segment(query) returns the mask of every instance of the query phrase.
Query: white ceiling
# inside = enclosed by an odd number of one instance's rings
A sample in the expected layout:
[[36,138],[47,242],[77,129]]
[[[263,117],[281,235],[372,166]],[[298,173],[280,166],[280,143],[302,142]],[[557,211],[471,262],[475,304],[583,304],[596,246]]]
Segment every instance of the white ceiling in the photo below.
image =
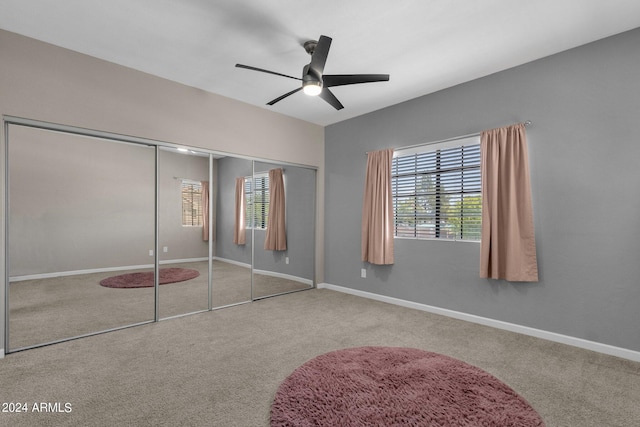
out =
[[[14,32],[208,91],[321,125],[331,124],[521,64],[640,26],[640,0],[399,0],[394,2],[377,0],[154,0],[0,0],[0,28]],[[270,107],[267,102],[297,87],[297,81],[273,75],[235,68],[237,62],[298,77],[310,58],[301,45],[304,41],[318,38],[321,34],[334,38],[324,72],[328,74],[389,73],[390,81],[331,88],[346,108],[338,112],[320,98],[309,97],[299,92]]]

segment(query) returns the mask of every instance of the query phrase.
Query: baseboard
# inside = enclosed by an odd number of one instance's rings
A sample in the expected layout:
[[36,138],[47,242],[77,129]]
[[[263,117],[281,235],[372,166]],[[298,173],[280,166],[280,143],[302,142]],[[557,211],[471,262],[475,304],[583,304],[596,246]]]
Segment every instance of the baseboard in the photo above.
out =
[[317,289],[327,289],[387,303],[428,312],[454,318],[500,329],[518,333],[593,351],[630,360],[636,362],[640,362],[640,352],[560,334],[515,324],[492,319],[456,311],[441,308],[424,304],[381,295],[330,284],[326,283],[321,283],[317,285]]
[[[147,264],[143,265],[135,265],[90,269],[69,271],[45,273],[29,275],[15,276],[9,278],[9,282],[17,282],[21,281],[43,279],[61,277],[88,274],[119,271],[143,269],[153,268],[155,264]],[[195,258],[172,260],[164,260],[159,262],[160,265],[179,263],[184,263],[206,261],[206,257],[202,258]]]
[[227,263],[247,268],[251,268],[251,264],[224,258],[218,257],[213,257],[213,259],[218,261]]
[[159,262],[160,265],[168,264],[183,263],[198,262],[207,261],[208,257],[201,257],[199,258],[178,259],[174,260],[164,260]]
[[264,270],[253,269],[254,273],[263,275],[268,276],[280,278],[284,279],[298,282],[309,286],[313,286],[313,280],[303,278],[296,276],[286,274],[282,273]]
[[[313,286],[313,280],[303,278],[296,276],[286,274],[282,273],[265,270],[255,269],[254,267],[253,271],[254,273],[269,276],[290,280],[298,282],[305,284],[309,286]],[[214,257],[214,260],[231,264],[247,268],[251,268],[251,264],[249,264],[229,259],[217,257]]]
[[[69,271],[45,273],[29,275],[15,276],[9,278],[9,282],[17,282],[29,280],[45,279],[52,278],[87,274],[144,269],[153,268],[154,264],[146,264],[144,265],[135,265],[103,268]],[[313,287],[313,281],[311,280],[291,275],[263,270],[254,269],[255,273],[296,281]],[[202,258],[195,258],[171,260],[164,260],[159,262],[160,265],[207,261],[206,257]],[[247,268],[251,268],[250,264],[245,263],[223,258],[215,257],[212,259]]]
[[5,356],[4,348],[0,348],[0,359],[3,359]]

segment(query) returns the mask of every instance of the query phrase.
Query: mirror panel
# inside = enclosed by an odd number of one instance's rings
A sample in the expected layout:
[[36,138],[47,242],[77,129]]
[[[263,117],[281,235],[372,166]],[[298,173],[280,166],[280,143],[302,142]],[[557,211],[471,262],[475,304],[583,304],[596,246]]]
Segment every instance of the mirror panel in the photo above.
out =
[[[232,157],[217,158],[217,183],[215,239],[215,249],[212,273],[212,306],[216,308],[251,301],[251,285],[252,243],[251,230],[246,227],[247,210],[246,195],[241,195],[245,189],[245,185],[238,188],[238,200],[243,202],[236,207],[236,184],[239,177],[242,184],[246,177],[252,177],[252,160]],[[236,232],[236,218],[241,226],[236,233],[244,234],[244,240],[233,239]]]
[[202,191],[209,191],[209,154],[190,150],[161,147],[159,151],[158,172],[159,213],[159,264],[160,271],[159,302],[159,318],[166,318],[195,312],[209,310],[209,291],[208,234],[203,234],[209,219],[205,208],[208,198],[203,198]]
[[[254,169],[254,190],[256,218],[257,225],[254,229],[253,299],[258,299],[266,297],[310,288],[314,286],[315,230],[315,208],[316,170],[288,165],[279,165],[275,163],[255,162]],[[265,240],[267,235],[269,206],[263,206],[262,200],[268,201],[264,205],[271,205],[275,203],[275,183],[270,180],[268,172],[273,169],[282,169],[282,181],[285,197],[286,250],[265,249]],[[267,212],[266,219],[263,212]],[[262,195],[266,192],[267,196]]]
[[[103,279],[127,273],[153,271],[154,258],[148,254],[155,244],[155,147],[125,143],[11,124],[8,131],[8,276],[9,350],[27,347],[153,320],[155,312],[153,287],[117,288],[99,285]],[[117,280],[110,280],[111,286],[117,286]]]
[[[29,122],[7,124],[7,311],[8,315],[6,348],[9,352],[156,320],[239,304],[262,298],[314,287],[316,169],[188,150],[180,150],[141,139],[131,139],[90,131],[91,137],[70,127],[37,126]],[[269,177],[269,170],[282,169],[285,200],[286,248],[264,248],[273,187]],[[154,287],[154,271],[157,259],[161,286]],[[175,277],[168,269],[188,270],[187,275]],[[208,186],[208,201],[202,198],[203,188]]]

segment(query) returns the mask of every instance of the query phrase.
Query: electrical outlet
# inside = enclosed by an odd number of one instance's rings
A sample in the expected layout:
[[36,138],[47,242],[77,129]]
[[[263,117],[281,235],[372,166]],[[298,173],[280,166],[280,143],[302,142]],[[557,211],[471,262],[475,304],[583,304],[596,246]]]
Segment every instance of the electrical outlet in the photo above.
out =
[[285,257],[285,263],[288,264],[289,264],[289,257]]
[[361,271],[361,278],[366,278],[366,269],[362,268]]
[[149,250],[149,256],[153,256],[154,255],[154,251],[153,250]]
[[166,253],[168,252],[168,247],[166,246],[163,247],[163,252]]

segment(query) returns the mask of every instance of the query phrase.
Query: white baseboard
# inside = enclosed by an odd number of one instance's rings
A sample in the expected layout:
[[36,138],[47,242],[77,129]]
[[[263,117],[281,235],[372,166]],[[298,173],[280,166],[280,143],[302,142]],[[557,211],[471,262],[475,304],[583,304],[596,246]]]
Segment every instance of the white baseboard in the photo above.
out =
[[[22,281],[52,278],[69,276],[98,273],[131,270],[146,269],[153,268],[154,264],[147,264],[143,265],[136,265],[113,267],[58,272],[35,274],[30,275],[14,276],[9,278],[9,282],[18,282]],[[254,269],[255,273],[296,281],[313,287],[313,281],[311,280],[291,275],[263,270]],[[195,258],[172,260],[166,260],[160,261],[159,265],[207,261],[206,257],[202,258]],[[212,259],[247,268],[251,268],[250,264],[245,263],[223,258],[215,257]]]
[[251,264],[250,263],[246,263],[233,260],[219,257],[213,257],[213,259],[218,261],[227,263],[247,268],[251,268]]
[[321,283],[317,285],[317,289],[327,289],[388,303],[441,315],[522,334],[589,350],[638,362],[640,362],[640,352],[560,334],[515,324],[492,319],[456,311],[441,308],[424,304],[381,295],[330,284],[326,283]]
[[303,278],[296,276],[265,270],[253,269],[254,273],[263,275],[268,276],[280,278],[293,281],[299,282],[309,286],[313,286],[313,280]]
[[[309,286],[313,286],[313,280],[303,278],[296,276],[286,274],[282,273],[265,270],[255,269],[254,267],[253,273],[260,274],[290,280],[302,283]],[[214,260],[231,264],[236,265],[247,268],[251,268],[251,264],[249,264],[229,259],[217,257],[214,257]]]
[[[144,265],[134,265],[102,268],[79,270],[46,273],[29,275],[15,276],[9,278],[9,282],[16,282],[30,280],[43,279],[88,274],[108,272],[144,269],[153,268],[155,264],[146,264]],[[160,265],[179,263],[184,263],[206,261],[206,257],[202,258],[195,258],[172,260],[164,260],[159,262]]]
[[178,259],[174,260],[164,260],[159,262],[160,265],[168,264],[183,263],[198,262],[207,261],[208,257],[201,257],[199,258]]

